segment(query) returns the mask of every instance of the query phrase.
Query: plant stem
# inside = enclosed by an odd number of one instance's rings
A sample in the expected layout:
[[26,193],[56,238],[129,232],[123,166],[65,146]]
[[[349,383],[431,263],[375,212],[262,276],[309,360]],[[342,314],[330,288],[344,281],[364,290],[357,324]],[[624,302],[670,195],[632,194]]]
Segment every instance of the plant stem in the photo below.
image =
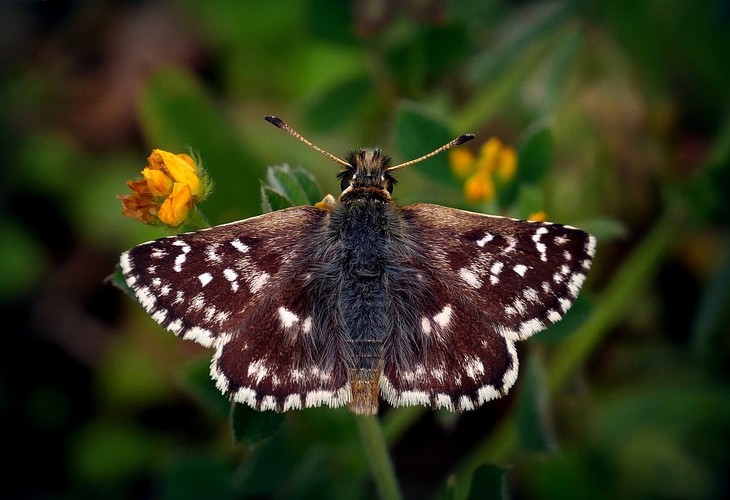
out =
[[401,496],[392,462],[388,450],[383,431],[376,416],[366,415],[358,415],[356,418],[366,454],[371,468],[373,478],[380,498],[384,500],[399,500]]

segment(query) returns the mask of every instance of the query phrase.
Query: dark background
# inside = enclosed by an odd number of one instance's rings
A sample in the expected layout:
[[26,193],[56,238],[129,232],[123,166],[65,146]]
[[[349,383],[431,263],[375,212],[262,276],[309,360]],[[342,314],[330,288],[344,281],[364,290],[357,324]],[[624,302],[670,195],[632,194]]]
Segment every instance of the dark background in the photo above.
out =
[[263,2],[209,1],[52,2],[28,0],[0,2],[0,316],[2,320],[0,411],[6,462],[0,491],[10,498],[153,497],[312,497],[369,498],[376,494],[355,423],[346,410],[314,409],[261,418],[242,410],[234,440],[226,404],[218,399],[206,374],[211,352],[162,332],[127,295],[104,282],[122,250],[167,233],[122,217],[116,194],[126,192],[125,180],[137,177],[151,148],[199,152],[217,188],[201,208],[214,224],[260,213],[260,182],[270,164],[302,165],[314,173],[324,192],[339,192],[333,164],[264,122],[263,115],[278,114],[315,143],[341,157],[349,148],[379,145],[401,162],[427,152],[460,133],[475,132],[474,152],[492,135],[519,149],[521,173],[531,164],[542,172],[527,180],[519,175],[512,196],[474,205],[464,198],[461,181],[450,174],[447,155],[402,172],[395,193],[400,204],[422,201],[518,216],[543,209],[550,219],[583,227],[600,237],[596,263],[574,312],[556,327],[520,345],[521,377],[508,397],[463,415],[419,409],[383,409],[382,420],[398,479],[405,497],[449,495],[480,465],[474,488],[503,484],[514,498],[722,498],[728,495],[730,425],[729,336],[730,248],[727,199],[730,189],[730,6],[725,1],[381,1],[326,2],[322,0]]

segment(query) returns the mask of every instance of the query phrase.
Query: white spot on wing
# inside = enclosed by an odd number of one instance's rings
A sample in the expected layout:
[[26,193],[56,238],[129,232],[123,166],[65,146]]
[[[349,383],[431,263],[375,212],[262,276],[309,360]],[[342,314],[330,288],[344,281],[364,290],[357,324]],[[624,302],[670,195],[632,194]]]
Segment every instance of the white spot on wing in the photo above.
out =
[[478,397],[478,401],[480,405],[486,402],[499,398],[502,394],[491,385],[481,387],[478,391],[477,395]]
[[173,270],[177,272],[181,272],[182,270],[182,265],[185,263],[186,259],[186,255],[187,254],[183,253],[176,256],[173,267]]
[[247,404],[252,407],[256,407],[256,392],[252,389],[247,387],[243,388],[242,386],[234,395],[234,401]]
[[568,287],[569,291],[572,297],[577,297],[581,287],[587,275],[580,273],[574,273],[571,277],[568,283]]
[[528,287],[523,291],[523,295],[528,302],[539,303],[540,301],[539,296],[536,290],[530,287]]
[[237,281],[238,275],[233,269],[227,268],[223,272],[224,276],[231,284],[231,288],[234,293],[240,288]]
[[459,271],[459,276],[468,284],[472,287],[476,289],[480,288],[482,286],[482,282],[476,274],[472,271],[467,268],[461,268]]
[[183,327],[182,321],[181,319],[177,319],[175,320],[174,320],[168,324],[167,329],[172,332],[176,334],[180,332],[181,331]]
[[210,273],[206,272],[199,275],[198,278],[200,281],[202,286],[205,287],[213,278],[213,277]]
[[306,396],[305,403],[307,407],[319,406],[324,403],[325,404],[329,404],[333,399],[334,395],[332,391],[318,390],[320,391],[312,391],[307,393]]
[[482,363],[479,359],[473,357],[471,358],[467,357],[464,361],[464,368],[468,376],[473,379],[476,380],[478,376],[484,374],[484,367]]
[[209,245],[206,249],[206,260],[210,262],[217,263],[222,262],[222,257],[217,253],[217,249],[218,245],[214,243]]
[[452,308],[450,304],[448,304],[442,309],[443,310],[432,318],[441,328],[445,328],[449,325],[451,317],[452,312]]
[[553,309],[549,309],[547,313],[547,318],[551,323],[555,323],[561,319],[562,317],[560,313]]
[[525,338],[530,336],[538,332],[544,330],[545,326],[540,320],[535,318],[525,322],[520,325],[520,337]]
[[211,331],[200,327],[193,327],[184,332],[183,338],[187,339],[192,340],[206,347],[211,347],[213,343],[214,339]]
[[248,280],[250,287],[251,293],[255,294],[260,289],[269,281],[270,275],[267,273],[263,272],[255,275],[252,279]]
[[483,246],[494,238],[494,236],[493,235],[489,233],[485,233],[484,237],[480,239],[476,242],[479,247],[485,247]]
[[246,253],[249,251],[249,247],[242,242],[238,239],[234,239],[236,240],[231,241],[231,245],[240,252],[242,253]]
[[523,278],[527,270],[527,266],[526,266],[522,264],[518,264],[513,267],[514,272],[518,274]]
[[265,410],[276,410],[276,401],[275,397],[271,395],[267,395],[262,399],[260,407],[260,410],[264,411]]
[[453,411],[454,407],[451,397],[449,395],[441,393],[437,393],[435,397],[435,404],[437,408],[444,408]]
[[295,323],[299,321],[299,317],[295,314],[289,310],[282,306],[278,310],[279,315],[282,325],[286,328],[292,327]]
[[292,394],[286,397],[283,407],[283,410],[286,411],[293,409],[301,409],[301,396],[298,394]]
[[182,272],[182,265],[186,260],[186,254],[190,252],[191,248],[188,244],[181,240],[176,240],[172,242],[172,246],[179,246],[182,253],[177,255],[174,263],[173,270],[177,272]]
[[268,375],[269,371],[267,367],[263,363],[260,359],[249,364],[248,370],[247,372],[248,376],[254,378],[258,384]]
[[430,334],[432,330],[430,320],[425,316],[424,315],[421,319],[421,326],[422,330],[426,335]]

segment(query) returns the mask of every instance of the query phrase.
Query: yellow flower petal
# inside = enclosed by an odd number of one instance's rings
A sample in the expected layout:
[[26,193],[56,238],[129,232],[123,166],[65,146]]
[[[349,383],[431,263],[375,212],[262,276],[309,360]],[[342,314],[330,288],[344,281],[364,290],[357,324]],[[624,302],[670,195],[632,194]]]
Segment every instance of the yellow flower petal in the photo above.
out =
[[154,150],[152,154],[157,153],[162,159],[166,169],[175,182],[186,184],[189,186],[193,196],[201,196],[203,193],[203,186],[198,176],[194,163],[188,155],[182,155],[188,158],[181,158],[181,156],[162,150]]
[[547,214],[543,211],[536,211],[538,212],[534,212],[529,215],[528,220],[540,222],[545,222],[547,218]]
[[163,150],[154,149],[151,153],[147,160],[148,162],[148,167],[152,169],[159,170],[164,170],[164,161],[160,153]]
[[467,180],[464,186],[465,196],[468,200],[474,202],[487,201],[493,199],[495,195],[495,186],[490,176],[483,172],[479,171],[467,179]]
[[190,165],[193,170],[197,170],[197,166],[195,162],[192,157],[184,153],[180,153],[176,155]]
[[501,140],[497,137],[491,137],[482,147],[480,151],[480,156],[492,161],[496,160],[500,150],[503,148],[503,144]]
[[497,170],[501,179],[507,181],[513,178],[517,169],[517,157],[513,148],[509,147],[504,147],[500,152]]
[[156,170],[148,167],[142,170],[142,175],[147,182],[147,185],[150,191],[154,196],[161,197],[169,195],[172,191],[173,187],[173,179],[169,177],[166,173],[161,170]]
[[452,149],[449,153],[449,161],[452,172],[459,178],[464,178],[474,171],[474,165],[475,157],[472,151],[464,148],[459,149]]
[[189,184],[175,182],[170,196],[165,199],[159,209],[158,213],[158,217],[162,223],[172,226],[177,226],[186,220],[190,209],[192,205],[192,193]]

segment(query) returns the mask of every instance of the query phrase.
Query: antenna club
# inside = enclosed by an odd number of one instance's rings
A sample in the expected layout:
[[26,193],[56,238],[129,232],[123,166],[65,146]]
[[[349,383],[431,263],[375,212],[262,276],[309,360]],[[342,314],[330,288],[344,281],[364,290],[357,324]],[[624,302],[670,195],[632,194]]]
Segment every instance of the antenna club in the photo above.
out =
[[455,144],[453,145],[457,146],[469,141],[475,138],[475,134],[463,134],[457,138]]
[[275,126],[279,128],[284,128],[284,123],[281,119],[276,116],[270,115],[268,115],[264,117],[266,121],[267,121]]

